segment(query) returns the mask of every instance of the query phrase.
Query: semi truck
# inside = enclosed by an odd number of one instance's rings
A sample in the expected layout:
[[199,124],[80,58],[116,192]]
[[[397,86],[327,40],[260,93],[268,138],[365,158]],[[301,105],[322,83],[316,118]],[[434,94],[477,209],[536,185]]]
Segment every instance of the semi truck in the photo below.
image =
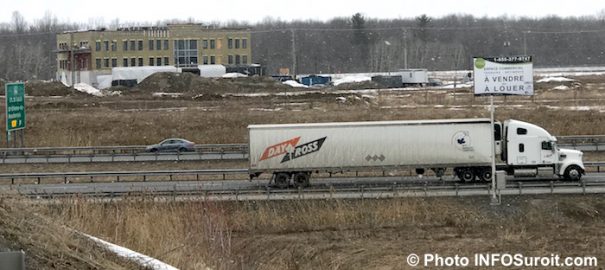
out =
[[249,171],[251,179],[257,177],[263,173],[272,173],[271,183],[280,188],[309,186],[312,172],[337,172],[359,170],[365,168],[395,169],[402,168],[416,169],[419,174],[432,170],[438,178],[443,176],[448,168],[452,170],[455,177],[464,182],[479,180],[490,181],[492,176],[492,158],[496,159],[498,170],[503,170],[516,177],[555,177],[579,181],[586,170],[582,161],[583,153],[577,150],[561,149],[557,146],[557,139],[540,126],[517,120],[507,120],[503,122],[494,122],[493,128],[490,119],[479,118],[474,119],[421,120],[417,121],[381,121],[359,122],[249,125]]

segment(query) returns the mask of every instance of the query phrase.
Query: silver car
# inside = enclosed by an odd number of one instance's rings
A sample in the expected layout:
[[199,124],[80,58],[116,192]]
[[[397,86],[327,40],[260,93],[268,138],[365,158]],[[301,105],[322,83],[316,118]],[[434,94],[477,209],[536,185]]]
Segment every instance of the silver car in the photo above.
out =
[[186,152],[195,151],[194,147],[196,143],[180,138],[168,138],[157,144],[151,145],[146,147],[146,152]]

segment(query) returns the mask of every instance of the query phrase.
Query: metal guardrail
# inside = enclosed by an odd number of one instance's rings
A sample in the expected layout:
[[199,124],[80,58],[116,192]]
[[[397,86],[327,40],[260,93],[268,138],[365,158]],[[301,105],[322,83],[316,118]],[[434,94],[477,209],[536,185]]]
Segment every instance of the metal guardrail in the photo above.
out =
[[[171,181],[178,178],[191,177],[185,180],[192,181],[200,181],[199,177],[212,175],[217,176],[221,176],[221,180],[226,180],[226,175],[248,175],[248,168],[237,168],[235,169],[211,169],[189,170],[168,170],[146,171],[118,171],[96,172],[62,172],[40,173],[6,173],[0,174],[0,181],[10,180],[10,184],[15,184],[15,180],[24,179],[32,179],[36,180],[36,184],[41,184],[43,179],[61,179],[66,184],[71,183],[70,179],[79,178],[85,178],[90,182],[94,182],[95,178],[100,178],[109,179],[114,182],[118,182],[123,181],[125,177],[129,177],[128,182],[145,182],[151,177],[167,177]],[[584,162],[585,167],[594,167],[598,173],[602,172],[602,168],[605,167],[605,161],[597,162]],[[243,177],[235,180],[247,180],[247,177]],[[384,170],[381,175],[385,176]],[[357,176],[359,172],[355,172]]]
[[[188,200],[194,199],[208,201],[235,201],[258,200],[329,199],[364,199],[405,197],[472,196],[490,195],[491,185],[486,183],[477,185],[419,185],[415,186],[401,185],[394,185],[374,187],[368,187],[361,185],[354,187],[337,188],[299,189],[235,189],[213,190],[196,189],[190,190],[178,190],[177,185],[166,187],[162,190],[142,190],[137,191],[129,190],[121,192],[95,190],[91,192],[77,194],[90,198],[108,198],[114,200],[125,196],[145,196],[175,200],[179,199]],[[499,195],[524,195],[547,194],[586,194],[605,193],[605,181],[591,182],[549,182],[525,184],[519,182],[508,184],[506,189],[499,190]],[[51,199],[67,197],[73,197],[72,193],[43,193],[31,193],[21,194],[29,197]]]
[[145,146],[110,146],[88,147],[50,147],[28,148],[0,148],[0,164],[54,163],[79,163],[102,162],[123,162],[156,161],[217,160],[232,160],[247,159],[248,155],[248,149],[247,145],[241,144],[208,144],[206,145],[196,145],[193,152],[145,152]]
[[605,151],[605,135],[582,135],[578,136],[557,136],[559,146],[563,148],[571,148],[584,151]]
[[222,180],[225,180],[227,175],[246,174],[248,173],[248,169],[202,169],[200,170],[169,170],[147,171],[119,171],[97,172],[62,172],[38,173],[0,174],[0,179],[5,180],[10,179],[11,184],[15,184],[15,180],[20,179],[35,179],[37,184],[41,184],[43,179],[62,179],[64,184],[71,183],[70,179],[77,178],[85,178],[89,179],[89,182],[94,182],[94,178],[113,178],[115,182],[120,182],[125,177],[130,177],[135,179],[129,179],[130,182],[147,181],[149,177],[154,177],[163,176],[167,177],[171,180],[180,176],[195,176],[195,179],[189,179],[199,181],[199,176],[206,175],[215,175],[222,176]]
[[[149,161],[175,161],[198,160],[242,160],[248,158],[248,144],[203,144],[201,145],[195,145],[195,152],[159,152],[153,153],[145,152],[146,146],[141,145],[127,146],[106,146],[84,147],[45,147],[23,148],[0,148],[0,164],[52,163],[79,163],[102,162],[126,162]],[[581,136],[559,136],[558,138],[560,147],[571,148],[586,151],[605,151],[605,135],[583,135]]]
[[[123,154],[138,154],[145,153],[146,145],[133,145],[131,146],[101,146],[79,147],[42,147],[20,148],[0,148],[0,156],[4,157],[14,155],[27,155],[31,156],[36,155],[100,155]],[[244,144],[203,144],[194,146],[195,152],[207,153],[230,152],[247,152],[248,145]]]

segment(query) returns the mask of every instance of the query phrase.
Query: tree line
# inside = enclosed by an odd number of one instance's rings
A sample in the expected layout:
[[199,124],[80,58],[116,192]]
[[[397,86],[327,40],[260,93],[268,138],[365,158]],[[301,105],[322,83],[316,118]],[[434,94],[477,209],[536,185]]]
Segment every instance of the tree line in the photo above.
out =
[[[359,13],[326,21],[285,21],[269,18],[255,24],[238,22],[212,23],[222,27],[244,27],[252,31],[252,61],[265,66],[268,74],[276,74],[281,67],[300,74],[342,73],[351,72],[386,72],[406,68],[426,68],[430,70],[452,70],[471,69],[472,56],[534,55],[534,65],[543,67],[566,66],[592,66],[605,64],[605,10],[594,16],[561,18],[556,16],[537,18],[519,18],[503,16],[498,18],[476,17],[469,15],[451,15],[433,19],[425,15],[407,19],[380,19],[368,18]],[[6,80],[51,79],[55,77],[56,65],[56,34],[64,31],[73,30],[106,28],[110,30],[135,24],[121,24],[117,19],[107,24],[101,21],[78,24],[60,22],[50,13],[30,24],[18,12],[14,12],[10,22],[0,24],[0,78]],[[183,21],[177,20],[157,22],[153,25],[182,22],[197,22],[192,18]]]

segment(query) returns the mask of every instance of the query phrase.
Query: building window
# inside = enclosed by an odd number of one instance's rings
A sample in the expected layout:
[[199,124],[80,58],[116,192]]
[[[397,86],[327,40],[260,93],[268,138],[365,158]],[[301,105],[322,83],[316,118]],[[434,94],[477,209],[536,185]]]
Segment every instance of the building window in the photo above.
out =
[[96,41],[96,48],[95,46],[96,51],[100,51],[101,49],[101,42],[100,41]]
[[209,45],[208,40],[204,39],[203,41],[202,39],[202,49],[208,49],[209,47]]
[[228,55],[228,64],[231,65],[235,62],[234,61],[233,55]]
[[141,51],[143,50],[143,42],[144,41],[140,40],[138,42],[138,50]]
[[131,51],[135,51],[136,49],[136,42],[135,40],[131,40],[130,43],[130,49]]
[[240,39],[235,39],[235,49],[239,49],[240,47]]
[[164,57],[164,62],[163,60],[164,65],[170,65],[169,61],[169,57]]
[[128,41],[124,40],[126,41],[123,41],[123,51],[128,51]]
[[204,55],[205,56],[201,56],[203,57],[203,62],[202,60],[203,65],[207,65],[209,64],[209,60],[208,56]]
[[109,51],[109,41],[104,41],[104,47],[105,51]]
[[197,40],[174,40],[174,48],[175,66],[179,67],[198,66],[198,59]]
[[117,41],[112,41],[111,44],[111,51],[116,51],[117,49]]
[[101,64],[101,60],[100,58],[96,58],[96,67],[97,69],[101,69],[102,68]]
[[109,67],[109,60],[110,59],[106,58],[104,60],[104,67],[107,68]]
[[111,66],[113,67],[117,67],[117,58],[112,58],[111,61]]
[[136,58],[131,58],[130,65],[131,66],[133,67],[136,66]]
[[138,59],[138,66],[144,66],[143,59],[144,58],[140,57]]
[[214,65],[215,63],[216,65],[216,58],[213,54],[211,57],[210,55],[210,64]]
[[248,63],[248,59],[247,55],[242,55],[242,64],[247,65]]
[[164,50],[169,50],[169,40],[164,40],[164,47],[163,45]]
[[148,46],[150,51],[154,50],[154,40],[149,40],[148,42]]
[[241,61],[240,55],[235,55],[235,63],[236,65],[240,65],[241,63],[240,59]]
[[123,67],[128,67],[128,58],[123,58]]
[[229,38],[228,41],[228,49],[233,49],[233,39]]
[[241,43],[242,41],[242,47],[243,49],[247,49],[247,39],[242,39]]
[[156,40],[156,48],[157,50],[161,50],[162,48],[162,40]]
[[162,59],[161,57],[157,57],[156,60],[156,66],[162,66]]
[[210,42],[210,49],[215,49],[216,47],[216,41],[215,39],[211,39]]
[[149,60],[149,66],[154,66],[155,65],[154,60],[155,62],[155,58],[154,57],[150,57]]

